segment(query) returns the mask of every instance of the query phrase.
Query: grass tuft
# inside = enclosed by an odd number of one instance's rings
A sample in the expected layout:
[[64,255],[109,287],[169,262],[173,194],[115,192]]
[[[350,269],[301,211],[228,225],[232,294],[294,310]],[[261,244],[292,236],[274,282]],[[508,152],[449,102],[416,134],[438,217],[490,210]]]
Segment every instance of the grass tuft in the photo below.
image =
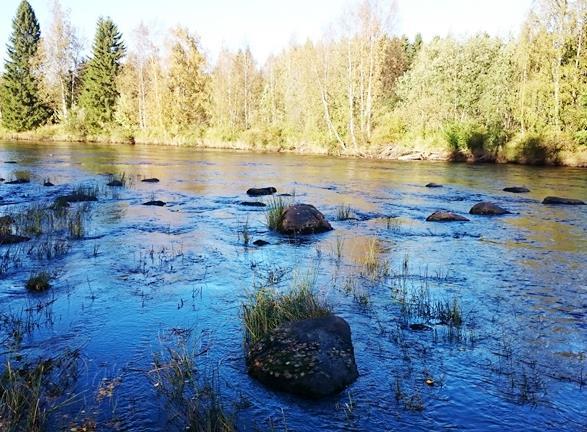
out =
[[35,292],[44,292],[51,288],[50,279],[51,281],[52,276],[47,272],[44,271],[32,276],[27,280],[26,285],[27,290]]
[[269,229],[274,230],[278,230],[281,226],[284,217],[285,211],[288,206],[288,204],[284,198],[279,196],[275,197],[272,197],[267,208],[266,213],[266,222]]
[[261,287],[256,290],[243,305],[242,311],[245,330],[245,343],[250,347],[284,322],[328,316],[332,313],[331,308],[323,301],[318,298],[313,289],[314,285],[312,278],[307,277],[294,282],[289,291],[281,294],[274,287]]

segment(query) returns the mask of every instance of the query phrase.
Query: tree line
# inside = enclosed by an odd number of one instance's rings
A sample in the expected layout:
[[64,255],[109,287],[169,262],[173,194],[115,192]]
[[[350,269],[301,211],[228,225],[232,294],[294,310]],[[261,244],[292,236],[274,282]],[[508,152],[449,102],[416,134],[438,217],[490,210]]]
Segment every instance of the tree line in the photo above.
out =
[[125,41],[112,19],[99,18],[90,56],[86,57],[70,17],[57,0],[53,1],[50,24],[43,36],[31,5],[23,0],[16,13],[0,90],[0,111],[4,128],[16,132],[35,130],[65,132],[74,137],[118,136],[142,142],[243,143],[252,146],[317,151],[341,154],[378,154],[423,149],[443,151],[454,157],[494,160],[501,157],[520,162],[540,162],[555,157],[562,150],[583,153],[587,145],[587,0],[536,0],[517,38],[501,38],[480,34],[465,38],[437,37],[427,42],[393,35],[391,25],[395,13],[378,0],[363,0],[321,40],[293,43],[260,66],[248,48],[233,51],[222,49],[213,65],[204,55],[199,38],[186,27],[171,28],[163,44],[157,44],[148,26],[141,24]]

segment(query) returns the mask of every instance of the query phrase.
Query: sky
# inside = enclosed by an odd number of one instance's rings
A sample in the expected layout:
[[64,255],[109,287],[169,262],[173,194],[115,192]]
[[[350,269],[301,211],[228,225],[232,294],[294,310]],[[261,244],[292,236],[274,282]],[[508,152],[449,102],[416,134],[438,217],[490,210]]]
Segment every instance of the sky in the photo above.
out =
[[[341,15],[351,7],[353,0],[133,0],[61,0],[62,5],[71,11],[71,18],[87,46],[91,45],[97,17],[109,16],[116,22],[124,35],[129,36],[141,21],[148,25],[155,34],[163,35],[166,29],[177,24],[185,25],[199,36],[206,53],[212,58],[224,47],[234,50],[248,45],[261,64],[271,53],[277,53],[293,41],[304,41],[308,38],[316,40],[339,22]],[[533,0],[397,0],[397,17],[394,24],[394,33],[412,36],[420,32],[426,41],[437,35],[463,36],[483,32],[506,37],[517,33],[531,6]],[[0,0],[0,52],[5,59],[5,48],[11,29],[11,24],[20,0]],[[48,26],[50,0],[29,0],[36,13],[42,29]]]

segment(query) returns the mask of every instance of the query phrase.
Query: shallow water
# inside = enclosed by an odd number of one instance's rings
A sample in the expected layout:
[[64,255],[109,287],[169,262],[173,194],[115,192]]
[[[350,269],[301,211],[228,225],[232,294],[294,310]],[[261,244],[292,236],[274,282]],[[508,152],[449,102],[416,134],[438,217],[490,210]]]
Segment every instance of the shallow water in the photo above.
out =
[[[0,215],[16,212],[34,202],[48,202],[77,185],[99,185],[102,191],[87,223],[84,240],[72,241],[70,252],[49,262],[24,255],[21,263],[0,278],[0,313],[14,313],[43,304],[35,319],[40,324],[23,339],[20,350],[28,356],[50,355],[64,348],[80,348],[83,365],[74,389],[75,401],[50,416],[54,429],[88,418],[96,419],[102,429],[147,431],[180,429],[149,379],[154,354],[174,329],[189,329],[206,353],[197,359],[201,371],[217,371],[220,395],[227,410],[236,409],[239,430],[502,430],[585,430],[587,426],[586,361],[587,333],[587,207],[542,206],[541,201],[548,194],[587,200],[587,173],[580,169],[361,160],[289,155],[202,151],[186,148],[13,143],[0,143],[0,161],[14,161],[18,164],[0,164],[0,176],[10,180],[15,170],[31,172],[31,184],[0,186]],[[360,378],[346,391],[331,399],[310,402],[268,390],[246,376],[243,354],[240,306],[255,283],[277,268],[284,270],[283,289],[300,273],[311,272],[317,279],[316,288],[351,326]],[[264,210],[239,206],[250,186],[275,186],[279,192],[295,193],[295,200],[316,205],[331,221],[335,231],[300,241],[290,241],[266,230]],[[457,331],[433,322],[434,332],[410,331],[392,294],[398,283],[427,288],[433,300],[459,300],[465,322]],[[496,218],[470,216],[470,223],[438,224],[424,222],[429,214],[442,208],[466,215],[471,206],[482,199],[499,203],[514,214]],[[381,261],[389,264],[389,275],[379,278],[359,277],[360,263],[376,240]],[[58,272],[50,293],[33,296],[23,288],[28,277],[39,268]],[[247,222],[253,240],[264,239],[272,244],[263,248],[244,247],[238,233]],[[129,185],[117,192],[106,189],[107,174],[125,172]],[[97,398],[97,389],[103,379],[122,379],[111,397]],[[358,220],[336,221],[337,207],[344,204],[352,208]],[[500,191],[515,184],[529,187],[530,194],[515,195]],[[155,198],[169,203],[161,209],[140,204]],[[343,287],[350,276],[356,281],[355,296]],[[140,178],[159,177],[159,184],[141,184]],[[438,190],[423,187],[429,181],[445,185]],[[50,178],[57,187],[43,188],[43,179]],[[408,272],[400,271],[407,256]]]

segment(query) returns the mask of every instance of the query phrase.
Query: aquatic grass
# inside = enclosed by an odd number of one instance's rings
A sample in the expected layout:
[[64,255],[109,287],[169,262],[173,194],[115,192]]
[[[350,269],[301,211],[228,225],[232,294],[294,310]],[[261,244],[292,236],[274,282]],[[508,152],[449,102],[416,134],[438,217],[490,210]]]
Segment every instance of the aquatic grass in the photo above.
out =
[[280,228],[284,217],[285,211],[289,204],[287,200],[280,196],[273,196],[269,202],[266,212],[266,223],[269,229],[276,231]]
[[31,361],[21,355],[9,356],[1,366],[0,373],[0,431],[15,431],[40,432],[46,430],[47,415],[70,403],[76,396],[65,396],[67,391],[77,381],[80,354],[79,350],[66,349],[55,357],[43,358]]
[[198,432],[229,432],[236,431],[234,416],[226,411],[221,401],[217,372],[207,374],[197,363],[197,359],[207,353],[208,349],[199,345],[197,350],[192,337],[192,331],[176,333],[173,343],[167,343],[160,338],[160,350],[153,353],[153,367],[149,372],[149,377],[153,386],[165,400],[167,405],[170,409],[169,419],[179,424],[183,430]]
[[25,285],[27,290],[34,292],[44,292],[51,288],[50,282],[52,278],[51,274],[45,271],[42,271],[38,273],[31,276],[27,281]]
[[358,263],[362,268],[365,275],[372,280],[377,280],[382,278],[388,276],[390,272],[390,268],[389,264],[385,258],[383,252],[383,248],[380,241],[375,238],[371,238],[368,242],[363,254],[359,259]]
[[249,246],[250,241],[251,237],[250,234],[250,230],[248,218],[247,218],[245,222],[240,228],[238,231],[238,239],[245,247]]
[[350,205],[342,204],[337,207],[336,214],[336,219],[339,221],[344,221],[348,220],[353,219],[353,211]]
[[251,346],[283,323],[298,320],[327,316],[332,313],[331,308],[315,294],[314,289],[315,280],[309,277],[295,278],[289,290],[282,294],[272,287],[261,287],[251,294],[242,307],[242,314],[245,331],[245,345]]

